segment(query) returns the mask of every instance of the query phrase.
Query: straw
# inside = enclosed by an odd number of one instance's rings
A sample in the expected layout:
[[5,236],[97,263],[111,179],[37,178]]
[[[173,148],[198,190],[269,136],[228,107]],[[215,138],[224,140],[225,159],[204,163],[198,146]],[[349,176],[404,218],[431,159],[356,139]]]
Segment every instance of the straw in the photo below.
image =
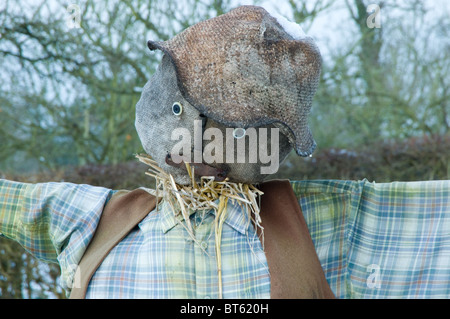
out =
[[[189,217],[191,212],[200,211],[207,211],[213,209],[215,213],[214,227],[215,241],[215,248],[219,288],[219,298],[222,298],[222,272],[221,245],[223,225],[227,217],[227,205],[229,200],[235,201],[241,206],[243,214],[247,214],[248,227],[251,221],[255,226],[261,230],[261,241],[264,249],[264,238],[260,215],[260,206],[257,200],[264,193],[253,185],[231,182],[227,179],[221,182],[215,181],[213,176],[205,176],[201,177],[199,182],[196,181],[194,174],[194,168],[186,162],[186,169],[191,181],[191,185],[180,185],[176,183],[172,175],[163,171],[152,158],[145,154],[136,155],[137,159],[150,167],[146,174],[156,179],[156,188],[154,192],[158,196],[163,198],[168,203],[176,217],[181,215],[185,223],[182,223],[177,217],[177,220],[184,228],[197,245],[209,256],[209,255],[196,239],[194,230]],[[218,199],[219,204],[215,203]]]

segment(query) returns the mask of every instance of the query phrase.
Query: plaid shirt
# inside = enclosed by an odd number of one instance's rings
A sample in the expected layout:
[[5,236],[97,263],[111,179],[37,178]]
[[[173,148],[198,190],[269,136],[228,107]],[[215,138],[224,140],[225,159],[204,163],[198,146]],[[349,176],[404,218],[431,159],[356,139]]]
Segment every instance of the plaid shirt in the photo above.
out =
[[[382,183],[378,184],[365,181],[300,181],[291,183],[301,206],[320,260],[330,287],[338,298],[450,298],[450,181]],[[217,271],[214,253],[214,237],[211,212],[205,215],[193,214],[191,218],[196,227],[197,244],[193,242],[163,203],[157,212],[153,211],[111,252],[94,275],[87,292],[87,298],[216,298],[218,294]],[[92,237],[103,208],[113,192],[105,188],[65,183],[25,184],[0,180],[0,232],[22,244],[26,249],[39,258],[60,263],[62,271],[62,284],[67,289],[71,287],[76,265]],[[222,236],[223,293],[225,298],[268,298],[270,294],[270,281],[266,259],[254,230],[237,206],[228,205],[228,216]]]

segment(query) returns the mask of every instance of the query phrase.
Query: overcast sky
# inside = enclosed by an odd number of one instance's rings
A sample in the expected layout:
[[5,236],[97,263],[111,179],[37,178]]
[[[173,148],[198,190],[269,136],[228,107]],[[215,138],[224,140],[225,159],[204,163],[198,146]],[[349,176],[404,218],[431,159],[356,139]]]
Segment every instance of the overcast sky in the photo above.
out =
[[[322,13],[315,19],[311,29],[307,30],[309,35],[313,36],[318,42],[323,41],[333,46],[343,39],[341,38],[346,38],[345,33],[348,29],[353,27],[346,4],[346,0],[334,0],[332,6]],[[287,0],[261,0],[257,1],[251,0],[234,0],[234,4],[248,4],[252,5],[257,3],[268,9],[275,11],[289,18],[290,8]],[[441,16],[450,18],[450,1],[446,0],[423,0],[422,2],[429,11],[427,18],[431,21],[437,17]],[[373,0],[372,3],[377,4],[381,2],[389,3],[393,3],[404,6],[413,3],[413,0],[405,0],[395,1],[391,0],[377,1]],[[386,10],[391,10],[388,8],[381,10],[382,27],[390,22],[386,18],[387,14]],[[72,4],[83,3],[87,0],[66,0],[67,4]],[[42,3],[42,0],[28,0],[25,2],[31,5]],[[52,7],[53,0],[48,0],[44,2]],[[21,6],[18,10],[26,13],[27,10]],[[0,0],[0,10],[5,2]],[[310,0],[311,6],[317,1]],[[403,19],[399,15],[396,19]],[[389,16],[392,16],[392,12],[389,12]],[[10,4],[15,3],[10,1]]]

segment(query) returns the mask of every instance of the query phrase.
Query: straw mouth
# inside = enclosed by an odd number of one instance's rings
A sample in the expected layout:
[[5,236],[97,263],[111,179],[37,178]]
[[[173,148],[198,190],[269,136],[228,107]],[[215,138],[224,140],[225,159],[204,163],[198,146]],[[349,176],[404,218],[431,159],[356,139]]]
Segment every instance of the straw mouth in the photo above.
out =
[[204,163],[190,163],[183,158],[182,156],[170,154],[167,154],[165,160],[166,164],[175,167],[186,169],[188,163],[194,170],[194,175],[201,177],[206,176],[210,176],[214,177],[215,181],[221,182],[226,179],[229,172],[229,168],[225,169],[213,167]]
[[[260,204],[259,200],[264,193],[254,185],[230,182],[226,179],[220,183],[211,176],[202,176],[199,183],[195,182],[194,175],[195,168],[189,163],[182,163],[185,165],[192,183],[186,186],[176,184],[173,176],[163,171],[151,157],[145,154],[136,155],[140,162],[150,166],[146,174],[156,179],[156,185],[155,190],[146,190],[153,192],[156,197],[162,197],[171,209],[175,217],[181,216],[175,220],[186,230],[190,237],[204,252],[207,256],[215,258],[217,264],[218,286],[219,298],[223,298],[221,246],[223,226],[227,219],[227,206],[231,202],[240,206],[246,219],[246,224],[245,229],[248,230],[251,224],[262,231],[260,236],[255,231],[255,236],[259,236],[264,251],[264,230],[260,214]],[[203,213],[212,209],[215,211],[214,225],[215,247],[215,256],[210,256],[197,239],[195,235],[194,225],[191,223],[190,214],[196,211],[203,211]],[[253,253],[253,247],[250,247]],[[250,234],[246,231],[247,236]],[[248,240],[250,244],[250,238]]]

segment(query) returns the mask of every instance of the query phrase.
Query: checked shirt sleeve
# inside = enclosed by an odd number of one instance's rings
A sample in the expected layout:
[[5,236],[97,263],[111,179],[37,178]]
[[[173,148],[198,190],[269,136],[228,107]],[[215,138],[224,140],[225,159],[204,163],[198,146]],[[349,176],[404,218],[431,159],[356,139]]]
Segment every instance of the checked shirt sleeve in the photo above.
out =
[[338,298],[450,298],[450,181],[395,182],[389,183],[370,183],[366,181],[333,181],[301,181],[291,183],[297,195],[319,258],[331,288]]
[[16,241],[37,258],[49,262],[60,262],[62,270],[74,268],[78,262],[92,237],[105,204],[110,196],[112,190],[86,185],[79,185],[68,183],[49,183],[31,184],[21,183],[0,179],[0,232],[3,236]]

